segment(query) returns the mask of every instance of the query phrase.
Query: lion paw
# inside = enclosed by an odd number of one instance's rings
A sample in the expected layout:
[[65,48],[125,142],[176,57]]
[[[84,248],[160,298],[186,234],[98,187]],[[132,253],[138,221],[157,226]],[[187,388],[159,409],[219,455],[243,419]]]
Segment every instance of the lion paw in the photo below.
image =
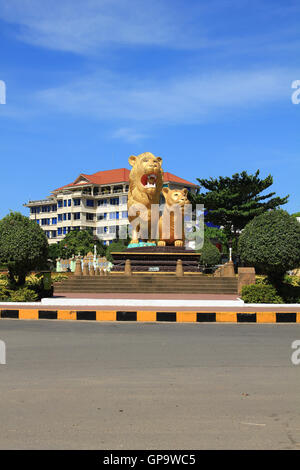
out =
[[177,240],[174,242],[174,246],[182,247],[183,245],[183,241],[181,240]]

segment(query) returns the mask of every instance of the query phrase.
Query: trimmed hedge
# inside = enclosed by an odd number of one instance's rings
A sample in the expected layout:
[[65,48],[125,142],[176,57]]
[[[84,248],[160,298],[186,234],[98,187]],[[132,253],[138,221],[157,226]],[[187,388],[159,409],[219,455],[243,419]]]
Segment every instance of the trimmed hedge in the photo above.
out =
[[283,299],[279,296],[275,288],[271,285],[258,284],[249,285],[243,286],[242,291],[242,300],[246,303],[283,303]]
[[242,259],[247,265],[256,267],[257,272],[265,273],[274,284],[282,282],[284,274],[287,271],[296,268],[300,265],[300,226],[299,222],[285,211],[281,210],[272,210],[254,218],[245,228],[241,234],[239,240],[239,253]]

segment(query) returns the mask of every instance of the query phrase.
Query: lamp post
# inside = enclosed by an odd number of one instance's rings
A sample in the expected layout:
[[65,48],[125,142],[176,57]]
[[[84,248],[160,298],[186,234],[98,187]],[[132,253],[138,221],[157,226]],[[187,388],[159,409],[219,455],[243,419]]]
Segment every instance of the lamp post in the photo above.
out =
[[94,266],[96,266],[97,254],[97,247],[96,245],[97,237],[95,234],[93,238],[94,240]]
[[232,262],[232,240],[231,238],[228,242],[229,250],[229,262]]

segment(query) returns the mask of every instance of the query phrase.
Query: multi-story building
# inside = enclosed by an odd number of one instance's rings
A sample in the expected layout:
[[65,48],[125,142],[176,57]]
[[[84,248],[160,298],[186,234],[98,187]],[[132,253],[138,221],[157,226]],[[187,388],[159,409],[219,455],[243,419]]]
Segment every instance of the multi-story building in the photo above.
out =
[[[67,233],[74,229],[81,230],[90,229],[94,234],[108,243],[115,239],[124,238],[120,234],[127,230],[128,223],[127,204],[127,196],[129,188],[129,170],[124,168],[113,170],[100,171],[91,175],[81,174],[73,182],[55,190],[45,199],[30,201],[23,205],[30,209],[30,219],[36,221],[45,232],[50,243],[55,243],[63,239]],[[173,189],[181,189],[185,187],[192,192],[198,186],[168,172],[164,172],[164,185]]]

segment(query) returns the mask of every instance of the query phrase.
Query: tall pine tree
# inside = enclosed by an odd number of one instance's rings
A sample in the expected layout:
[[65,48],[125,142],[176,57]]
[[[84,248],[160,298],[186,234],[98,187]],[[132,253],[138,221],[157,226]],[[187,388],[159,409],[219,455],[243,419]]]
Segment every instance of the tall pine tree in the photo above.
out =
[[[204,221],[211,222],[216,225],[223,226],[226,234],[229,238],[233,237],[237,240],[240,232],[246,225],[250,221],[255,217],[271,209],[275,209],[287,203],[289,196],[282,198],[275,196],[275,191],[264,195],[260,194],[273,184],[273,178],[270,174],[264,179],[259,178],[260,171],[258,169],[254,175],[249,174],[245,171],[235,174],[231,177],[224,177],[204,179],[197,179],[200,186],[195,195],[190,193],[190,200],[194,207],[198,204],[203,204],[204,208],[208,211]],[[207,191],[205,193],[201,192],[203,188]]]

